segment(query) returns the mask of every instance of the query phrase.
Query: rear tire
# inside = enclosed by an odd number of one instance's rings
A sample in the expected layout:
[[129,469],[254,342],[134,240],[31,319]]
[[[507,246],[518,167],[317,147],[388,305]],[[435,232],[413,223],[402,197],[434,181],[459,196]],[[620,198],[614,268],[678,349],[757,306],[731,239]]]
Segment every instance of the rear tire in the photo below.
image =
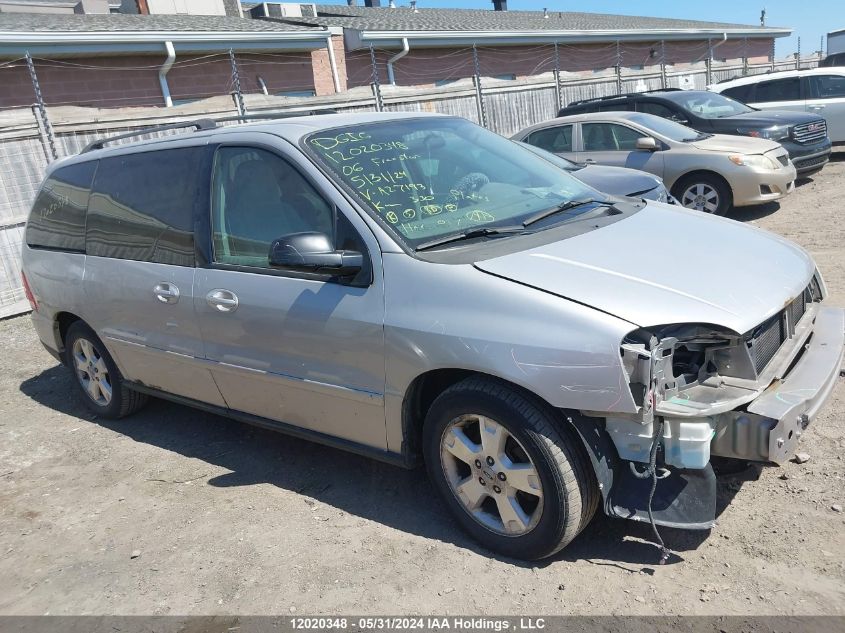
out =
[[510,557],[533,560],[551,556],[569,544],[590,521],[598,506],[599,492],[591,464],[578,438],[543,404],[499,381],[482,377],[470,377],[444,391],[433,403],[426,417],[423,432],[423,449],[429,476],[441,497],[463,528],[485,547]]
[[721,216],[725,215],[732,205],[732,193],[729,186],[720,178],[714,175],[702,174],[691,174],[680,179],[672,189],[672,193],[682,206],[703,212]]
[[81,394],[85,405],[94,413],[107,419],[119,419],[134,413],[146,404],[148,396],[132,390],[127,386],[116,365],[103,344],[91,328],[81,321],[76,321],[68,329],[65,339],[65,363],[74,374],[75,383]]

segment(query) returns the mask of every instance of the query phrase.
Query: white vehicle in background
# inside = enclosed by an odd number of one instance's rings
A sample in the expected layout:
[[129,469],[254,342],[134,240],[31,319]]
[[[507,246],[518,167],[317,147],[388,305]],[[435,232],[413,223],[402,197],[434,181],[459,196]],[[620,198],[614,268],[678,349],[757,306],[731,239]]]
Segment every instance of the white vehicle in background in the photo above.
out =
[[820,68],[788,71],[744,77],[711,85],[708,89],[740,101],[752,107],[763,110],[772,109],[802,111],[818,114],[826,119],[828,136],[835,145],[845,143],[845,67],[826,67]]
[[845,66],[845,29],[838,29],[827,34],[827,44],[826,48],[827,54],[819,65],[822,67],[828,67]]

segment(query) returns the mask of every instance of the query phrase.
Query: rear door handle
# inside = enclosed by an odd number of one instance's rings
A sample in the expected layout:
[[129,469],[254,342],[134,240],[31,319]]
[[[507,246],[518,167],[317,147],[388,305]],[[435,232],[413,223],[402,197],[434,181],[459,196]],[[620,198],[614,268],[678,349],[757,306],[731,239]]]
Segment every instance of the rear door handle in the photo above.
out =
[[178,301],[181,293],[176,285],[166,282],[159,282],[153,289],[155,296],[160,302],[168,304],[176,304]]
[[233,292],[223,289],[213,289],[206,296],[207,304],[218,311],[229,313],[233,312],[238,309],[239,302],[238,298]]

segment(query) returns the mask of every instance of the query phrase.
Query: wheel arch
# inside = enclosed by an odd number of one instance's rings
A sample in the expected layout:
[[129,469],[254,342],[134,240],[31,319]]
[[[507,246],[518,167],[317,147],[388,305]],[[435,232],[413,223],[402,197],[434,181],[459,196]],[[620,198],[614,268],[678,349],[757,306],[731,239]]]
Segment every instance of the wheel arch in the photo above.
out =
[[672,184],[670,188],[672,195],[679,199],[680,187],[683,183],[691,178],[703,176],[713,178],[721,182],[727,189],[731,197],[730,204],[732,204],[734,192],[728,180],[723,176],[717,172],[707,169],[693,169],[678,176]]
[[[423,424],[428,411],[436,398],[445,390],[469,377],[482,377],[498,383],[516,391],[550,413],[560,431],[583,440],[574,425],[569,421],[570,417],[566,411],[552,405],[544,398],[526,387],[504,378],[480,371],[456,368],[440,368],[427,371],[417,376],[406,389],[402,404],[402,452],[407,463],[416,465],[422,462],[422,440]],[[579,442],[580,448],[588,448]],[[573,410],[572,415],[581,415]]]
[[67,333],[72,324],[78,321],[84,321],[82,318],[75,314],[67,311],[61,311],[56,314],[54,318],[54,330],[56,334],[56,339],[59,346],[59,351],[60,353],[64,351]]

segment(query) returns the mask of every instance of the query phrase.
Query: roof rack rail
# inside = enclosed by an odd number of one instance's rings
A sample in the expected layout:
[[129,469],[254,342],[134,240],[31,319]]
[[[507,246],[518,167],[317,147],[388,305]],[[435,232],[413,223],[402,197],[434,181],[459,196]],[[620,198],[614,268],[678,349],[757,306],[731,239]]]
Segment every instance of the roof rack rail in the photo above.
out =
[[290,118],[328,114],[338,114],[338,111],[334,109],[316,109],[312,110],[308,110],[289,112],[263,113],[239,115],[235,115],[214,119],[215,122],[241,121],[256,120],[268,120]]
[[152,126],[129,132],[99,139],[87,145],[80,153],[86,153],[98,149],[103,149],[105,144],[122,139],[135,137],[150,133],[174,129],[189,128],[193,128],[197,131],[202,131],[214,129],[218,126],[215,121],[210,119],[199,119],[190,121]]
[[80,153],[86,153],[98,149],[103,149],[106,144],[121,139],[137,137],[145,134],[174,129],[192,128],[196,131],[204,131],[216,129],[219,123],[231,121],[266,120],[325,114],[338,114],[335,109],[318,109],[293,112],[236,115],[212,119],[208,118],[198,119],[184,122],[152,126],[117,135],[101,138],[87,145]]
[[671,92],[682,91],[685,89],[672,87],[668,87],[666,88],[661,88],[636,92],[627,93],[597,97],[575,101],[570,103],[567,107],[587,104],[588,103],[592,103],[638,96],[643,94],[647,94],[663,92]]

